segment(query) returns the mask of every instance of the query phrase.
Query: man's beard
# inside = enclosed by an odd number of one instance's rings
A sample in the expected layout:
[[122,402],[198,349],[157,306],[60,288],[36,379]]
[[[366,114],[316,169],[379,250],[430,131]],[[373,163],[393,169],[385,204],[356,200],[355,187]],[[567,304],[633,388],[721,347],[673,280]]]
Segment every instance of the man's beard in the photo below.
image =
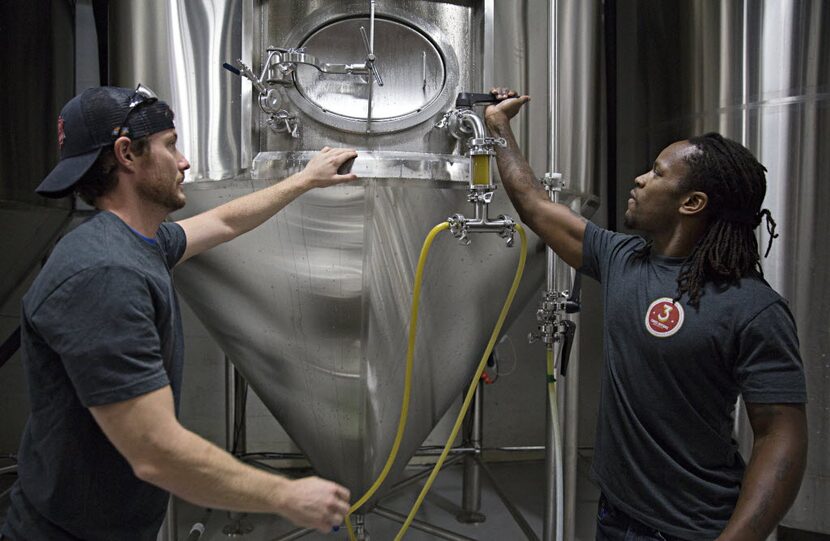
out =
[[185,206],[185,199],[179,192],[179,183],[171,184],[155,178],[153,181],[139,185],[139,193],[146,199],[166,209],[171,212],[181,209]]

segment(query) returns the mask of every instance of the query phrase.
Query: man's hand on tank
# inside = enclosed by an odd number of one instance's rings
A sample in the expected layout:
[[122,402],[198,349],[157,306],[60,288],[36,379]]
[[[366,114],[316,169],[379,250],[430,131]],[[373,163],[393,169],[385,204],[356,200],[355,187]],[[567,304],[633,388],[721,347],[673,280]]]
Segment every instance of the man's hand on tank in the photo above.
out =
[[324,187],[342,183],[352,181],[357,179],[357,175],[348,172],[342,175],[338,171],[345,163],[357,157],[357,153],[354,149],[322,147],[324,148],[310,160],[306,166],[303,172],[311,187]]
[[530,100],[530,97],[526,95],[520,95],[514,90],[501,87],[491,89],[492,94],[502,101],[495,105],[488,106],[485,110],[485,120],[488,126],[492,129],[509,125],[509,121],[519,112],[522,106]]

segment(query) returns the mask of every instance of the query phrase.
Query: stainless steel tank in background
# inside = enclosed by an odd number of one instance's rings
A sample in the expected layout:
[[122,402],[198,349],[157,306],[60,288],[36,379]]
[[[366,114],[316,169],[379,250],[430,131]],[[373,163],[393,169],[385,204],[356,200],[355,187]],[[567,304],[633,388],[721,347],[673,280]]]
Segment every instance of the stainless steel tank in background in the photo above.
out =
[[[828,452],[830,417],[830,334],[825,314],[830,305],[827,270],[830,259],[830,246],[825,237],[830,228],[830,187],[826,181],[830,174],[827,146],[830,123],[830,4],[820,0],[767,1],[717,0],[664,2],[660,0],[618,0],[617,81],[617,145],[619,186],[617,204],[622,209],[634,176],[645,170],[666,144],[707,131],[718,131],[748,147],[767,168],[768,191],[764,206],[771,209],[780,235],[762,265],[768,282],[788,300],[797,323],[808,388],[807,408],[810,437],[807,471],[798,497],[782,525],[812,532],[830,533],[830,456]],[[760,245],[765,246],[768,239],[765,230],[760,235]],[[741,432],[752,434],[745,425]]]
[[[456,212],[472,215],[467,199],[468,161],[454,138],[435,126],[460,91],[481,91],[487,1],[432,1],[376,2],[375,55],[384,86],[369,85],[366,78],[349,75],[323,76],[312,67],[299,65],[295,85],[285,86],[274,99],[284,116],[263,114],[250,84],[221,69],[222,62],[241,58],[259,73],[269,47],[300,48],[327,63],[361,63],[366,55],[359,27],[369,28],[369,1],[181,2],[111,2],[111,67],[115,84],[130,85],[143,81],[172,103],[185,154],[195,158],[186,189],[189,204],[177,217],[193,214],[273,183],[302,168],[312,153],[324,145],[357,147],[361,155],[353,166],[361,181],[307,193],[256,230],[187,263],[175,272],[177,285],[188,303],[320,474],[346,484],[356,496],[362,494],[380,472],[393,441],[400,411],[413,278],[421,243],[432,226]],[[515,270],[519,252],[494,235],[476,235],[466,248],[446,233],[436,241],[425,271],[409,424],[391,477],[396,475],[465,387],[484,349]],[[513,312],[525,305],[540,283],[544,261],[538,254],[536,237],[529,233],[531,257]],[[503,191],[498,191],[489,213],[517,215]]]

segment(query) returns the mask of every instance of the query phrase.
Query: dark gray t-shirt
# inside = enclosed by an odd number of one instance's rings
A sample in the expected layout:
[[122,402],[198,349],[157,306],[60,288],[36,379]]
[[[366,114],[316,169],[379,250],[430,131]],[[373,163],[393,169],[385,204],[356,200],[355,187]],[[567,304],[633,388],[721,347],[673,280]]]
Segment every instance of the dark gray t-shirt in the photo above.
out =
[[19,451],[19,476],[11,494],[11,504],[2,533],[16,541],[97,540],[154,540],[164,517],[168,493],[137,479],[131,468],[99,428],[87,408],[126,400],[171,385],[178,408],[183,356],[183,340],[177,300],[169,272],[182,255],[187,244],[183,229],[175,224],[162,224],[154,240],[141,236],[113,214],[101,211],[61,239],[22,302],[22,355],[29,386],[31,410]]
[[604,301],[604,359],[595,450],[592,474],[611,503],[636,519],[667,534],[691,540],[715,538],[728,522],[737,500],[745,466],[732,435],[734,406],[739,393],[749,403],[805,403],[806,390],[794,320],[784,300],[760,278],[745,278],[730,288],[707,284],[698,308],[687,305],[687,297],[673,305],[682,259],[657,256],[637,257],[635,252],[646,244],[642,238],[610,232],[589,223],[585,232],[582,273],[601,281]]

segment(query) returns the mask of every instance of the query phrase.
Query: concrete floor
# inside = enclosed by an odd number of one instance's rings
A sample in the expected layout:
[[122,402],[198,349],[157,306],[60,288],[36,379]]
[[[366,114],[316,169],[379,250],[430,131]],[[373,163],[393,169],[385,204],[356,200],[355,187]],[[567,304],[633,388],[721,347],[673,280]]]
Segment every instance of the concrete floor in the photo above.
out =
[[[527,538],[504,505],[491,484],[482,476],[481,512],[487,517],[484,522],[477,524],[464,524],[455,519],[461,509],[463,468],[459,464],[446,467],[437,478],[416,518],[470,539],[479,540],[521,540]],[[541,538],[543,515],[544,465],[542,461],[490,462],[488,466],[502,491],[521,513],[537,535]],[[233,539],[248,541],[278,541],[297,529],[285,520],[273,516],[251,515],[242,518],[242,523],[254,528],[249,533],[236,537],[226,535],[222,530],[234,523],[228,513],[215,511],[209,515],[201,541],[223,541]],[[594,522],[599,491],[587,478],[587,460],[580,467],[575,540],[594,540]],[[176,506],[178,540],[170,540],[163,535],[159,538],[168,541],[187,541],[192,525],[205,517],[205,510],[180,501]],[[366,527],[371,541],[392,541],[401,524],[371,512],[366,518]],[[380,507],[406,516],[424,484],[420,481],[382,501]],[[316,532],[289,539],[302,539],[306,541],[348,540],[345,528],[336,533],[322,534]],[[427,541],[441,538],[410,527],[405,537],[406,541]],[[411,474],[417,473],[420,469],[410,468]]]

